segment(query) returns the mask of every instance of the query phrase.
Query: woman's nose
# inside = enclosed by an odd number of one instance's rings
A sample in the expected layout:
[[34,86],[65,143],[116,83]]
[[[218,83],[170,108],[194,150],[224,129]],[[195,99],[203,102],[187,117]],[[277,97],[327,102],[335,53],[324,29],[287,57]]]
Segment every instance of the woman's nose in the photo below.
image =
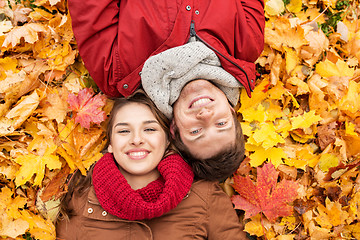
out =
[[144,141],[143,140],[141,133],[134,133],[131,139],[131,144],[136,146],[139,145],[143,144]]

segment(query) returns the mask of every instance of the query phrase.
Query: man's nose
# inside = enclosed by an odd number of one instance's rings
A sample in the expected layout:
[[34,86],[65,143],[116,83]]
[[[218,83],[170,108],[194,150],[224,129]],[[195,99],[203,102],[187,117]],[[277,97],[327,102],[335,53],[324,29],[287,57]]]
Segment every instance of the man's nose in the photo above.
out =
[[196,117],[199,119],[203,120],[207,120],[210,119],[210,118],[214,113],[212,109],[204,108],[203,108],[198,112]]

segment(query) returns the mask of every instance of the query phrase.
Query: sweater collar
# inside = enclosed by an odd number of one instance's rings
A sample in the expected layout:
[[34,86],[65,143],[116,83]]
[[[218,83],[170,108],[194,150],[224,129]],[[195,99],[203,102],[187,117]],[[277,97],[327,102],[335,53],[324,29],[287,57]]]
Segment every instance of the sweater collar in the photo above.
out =
[[96,197],[103,209],[111,214],[123,219],[132,220],[136,220],[149,219],[160,216],[176,207],[186,195],[190,189],[194,175],[190,166],[176,153],[165,158],[159,163],[158,167],[161,177],[150,183],[145,187],[136,191],[132,189],[116,165],[112,154],[106,153],[95,165],[92,178]]

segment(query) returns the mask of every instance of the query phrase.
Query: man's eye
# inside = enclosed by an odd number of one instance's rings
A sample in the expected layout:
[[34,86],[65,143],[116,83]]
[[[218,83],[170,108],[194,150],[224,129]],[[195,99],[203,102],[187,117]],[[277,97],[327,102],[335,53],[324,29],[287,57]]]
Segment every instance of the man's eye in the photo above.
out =
[[222,122],[217,123],[218,126],[222,126],[226,125],[227,122],[224,121]]
[[200,129],[196,129],[196,130],[189,132],[192,134],[196,134],[200,132]]

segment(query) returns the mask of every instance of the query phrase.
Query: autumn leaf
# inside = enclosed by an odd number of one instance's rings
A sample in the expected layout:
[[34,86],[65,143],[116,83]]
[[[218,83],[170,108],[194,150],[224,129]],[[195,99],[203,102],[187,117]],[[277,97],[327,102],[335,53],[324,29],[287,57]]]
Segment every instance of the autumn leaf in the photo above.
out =
[[233,195],[232,200],[236,209],[241,209],[245,211],[245,218],[249,218],[259,213],[263,213],[270,221],[274,222],[277,217],[282,217],[291,215],[292,211],[292,207],[286,204],[293,202],[297,196],[297,188],[298,186],[296,182],[284,179],[277,183],[278,174],[273,165],[268,163],[261,168],[257,167],[257,182],[256,186],[248,176],[244,177],[238,175],[234,176],[234,189],[241,195]]
[[28,43],[32,44],[39,40],[38,33],[41,32],[45,32],[46,30],[45,26],[41,24],[35,23],[29,23],[22,26],[13,28],[10,33],[9,33],[5,39],[1,48],[3,51],[7,50],[8,46],[14,47],[18,44],[20,43],[21,38],[22,38]]
[[68,98],[69,108],[76,112],[75,122],[80,124],[83,127],[89,129],[90,127],[90,123],[93,122],[99,124],[106,119],[106,113],[100,109],[105,105],[106,101],[105,96],[98,94],[94,96],[93,90],[90,88],[85,88],[79,92],[77,96],[74,94],[69,94]]
[[53,154],[57,147],[56,145],[52,145],[52,146],[48,148],[43,156],[32,154],[18,156],[18,157],[14,159],[15,162],[21,165],[20,169],[16,174],[15,184],[19,186],[25,183],[31,179],[34,174],[36,174],[33,184],[41,186],[42,181],[44,177],[45,171],[45,166],[51,170],[53,169],[57,169],[61,167],[61,162],[59,161],[59,157]]

